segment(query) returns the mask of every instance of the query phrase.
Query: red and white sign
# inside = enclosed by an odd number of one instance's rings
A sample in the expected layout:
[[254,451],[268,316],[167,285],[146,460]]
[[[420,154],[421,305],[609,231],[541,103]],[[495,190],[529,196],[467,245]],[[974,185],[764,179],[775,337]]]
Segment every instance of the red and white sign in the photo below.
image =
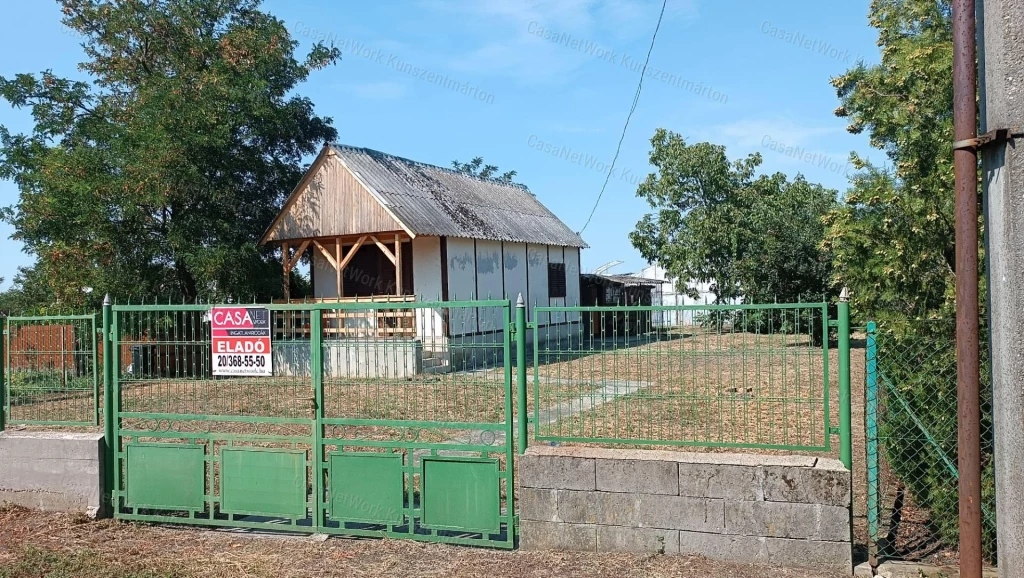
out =
[[261,307],[213,307],[211,311],[211,322],[213,375],[236,376],[272,376],[271,331],[269,310]]

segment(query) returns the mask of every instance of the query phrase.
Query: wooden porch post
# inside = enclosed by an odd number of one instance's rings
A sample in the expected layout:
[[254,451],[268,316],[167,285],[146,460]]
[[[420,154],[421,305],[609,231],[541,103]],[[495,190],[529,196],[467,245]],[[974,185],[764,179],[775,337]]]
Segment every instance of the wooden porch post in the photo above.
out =
[[290,299],[290,265],[289,242],[282,242],[283,284],[283,288],[284,298],[287,303]]
[[396,279],[396,292],[395,294],[400,296],[404,294],[402,280],[402,260],[401,239],[400,234],[395,234],[395,257]]
[[337,291],[337,297],[340,299],[344,294],[342,278],[342,242],[340,237],[336,237],[335,244],[336,283]]

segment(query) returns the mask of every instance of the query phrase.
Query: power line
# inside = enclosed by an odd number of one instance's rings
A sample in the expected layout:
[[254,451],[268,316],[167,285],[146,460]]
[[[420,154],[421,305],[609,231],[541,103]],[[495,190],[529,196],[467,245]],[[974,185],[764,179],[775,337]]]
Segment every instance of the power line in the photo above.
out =
[[622,144],[631,118],[636,108],[641,94],[644,77],[660,26],[668,0],[663,0],[663,3],[650,45],[641,73],[637,89],[630,109],[628,114],[613,158],[604,182],[598,196],[587,220],[578,233],[581,234],[588,226],[602,198],[610,178],[614,171],[615,164],[620,153]]

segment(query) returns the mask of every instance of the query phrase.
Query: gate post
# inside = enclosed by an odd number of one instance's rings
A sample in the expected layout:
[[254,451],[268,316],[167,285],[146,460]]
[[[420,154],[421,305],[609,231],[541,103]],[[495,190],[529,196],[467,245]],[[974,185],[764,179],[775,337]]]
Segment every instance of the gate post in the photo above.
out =
[[838,330],[839,394],[840,448],[840,458],[843,464],[852,472],[852,441],[851,416],[850,352],[849,292],[845,287],[840,296],[840,300],[838,304]]
[[865,408],[866,474],[867,487],[866,502],[869,535],[868,546],[869,562],[873,568],[878,566],[879,497],[878,412],[877,381],[877,348],[876,339],[877,325],[873,320],[867,323]]
[[528,425],[529,413],[527,409],[527,394],[526,389],[527,385],[526,368],[526,306],[521,292],[516,303],[515,327],[516,347],[517,395],[517,418],[519,444],[518,449],[520,455],[524,454],[528,445]]
[[315,303],[310,311],[310,345],[311,385],[313,389],[313,397],[312,401],[314,416],[313,424],[314,432],[312,453],[314,473],[312,477],[312,491],[315,496],[312,523],[317,532],[321,531],[324,525],[324,512],[325,508],[324,495],[324,480],[323,407],[323,380],[322,311]]
[[7,362],[6,344],[8,332],[8,322],[6,316],[0,323],[0,432],[4,431],[5,427],[5,420],[7,408],[6,375],[5,373]]
[[104,434],[104,458],[103,491],[109,513],[113,515],[114,509],[113,491],[115,487],[115,465],[117,441],[115,437],[115,407],[113,391],[114,367],[114,344],[112,328],[112,302],[108,293],[104,298],[102,310],[103,372],[103,412]]

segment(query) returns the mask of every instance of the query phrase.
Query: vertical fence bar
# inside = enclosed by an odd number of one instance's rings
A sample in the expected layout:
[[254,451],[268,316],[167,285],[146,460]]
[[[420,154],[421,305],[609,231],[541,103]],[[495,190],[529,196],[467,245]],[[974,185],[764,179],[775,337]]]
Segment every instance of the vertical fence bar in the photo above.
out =
[[848,291],[844,288],[837,307],[838,315],[838,334],[839,388],[840,456],[842,462],[852,473],[852,447],[850,369],[850,328]]
[[324,510],[325,510],[323,481],[325,468],[324,459],[323,428],[323,378],[322,309],[314,308],[310,313],[311,385],[313,389],[314,433],[314,441],[312,452],[314,473],[312,477],[314,500],[313,526],[319,531],[325,524]]
[[103,493],[112,514],[114,510],[114,502],[116,446],[114,423],[116,419],[114,407],[113,383],[114,375],[114,345],[112,325],[112,304],[109,294],[104,297],[102,312],[103,367],[104,463]]
[[93,406],[93,425],[99,425],[101,416],[100,395],[100,382],[99,371],[98,346],[97,344],[100,328],[97,327],[97,317],[94,313],[89,322],[89,336],[92,360],[91,367],[92,376]]
[[4,431],[6,414],[8,410],[8,402],[9,392],[7,392],[6,377],[6,372],[9,356],[7,344],[9,320],[4,317],[0,330],[0,432]]
[[878,563],[879,501],[879,474],[878,435],[877,348],[876,338],[877,326],[873,320],[867,323],[866,359],[865,412],[866,479],[867,483],[866,502],[869,535],[868,546],[869,561],[872,567],[877,567]]
[[516,351],[517,385],[517,419],[519,444],[518,445],[520,456],[526,451],[528,444],[528,429],[529,413],[527,409],[527,396],[526,389],[527,385],[526,366],[526,306],[521,292],[517,298],[515,321]]

